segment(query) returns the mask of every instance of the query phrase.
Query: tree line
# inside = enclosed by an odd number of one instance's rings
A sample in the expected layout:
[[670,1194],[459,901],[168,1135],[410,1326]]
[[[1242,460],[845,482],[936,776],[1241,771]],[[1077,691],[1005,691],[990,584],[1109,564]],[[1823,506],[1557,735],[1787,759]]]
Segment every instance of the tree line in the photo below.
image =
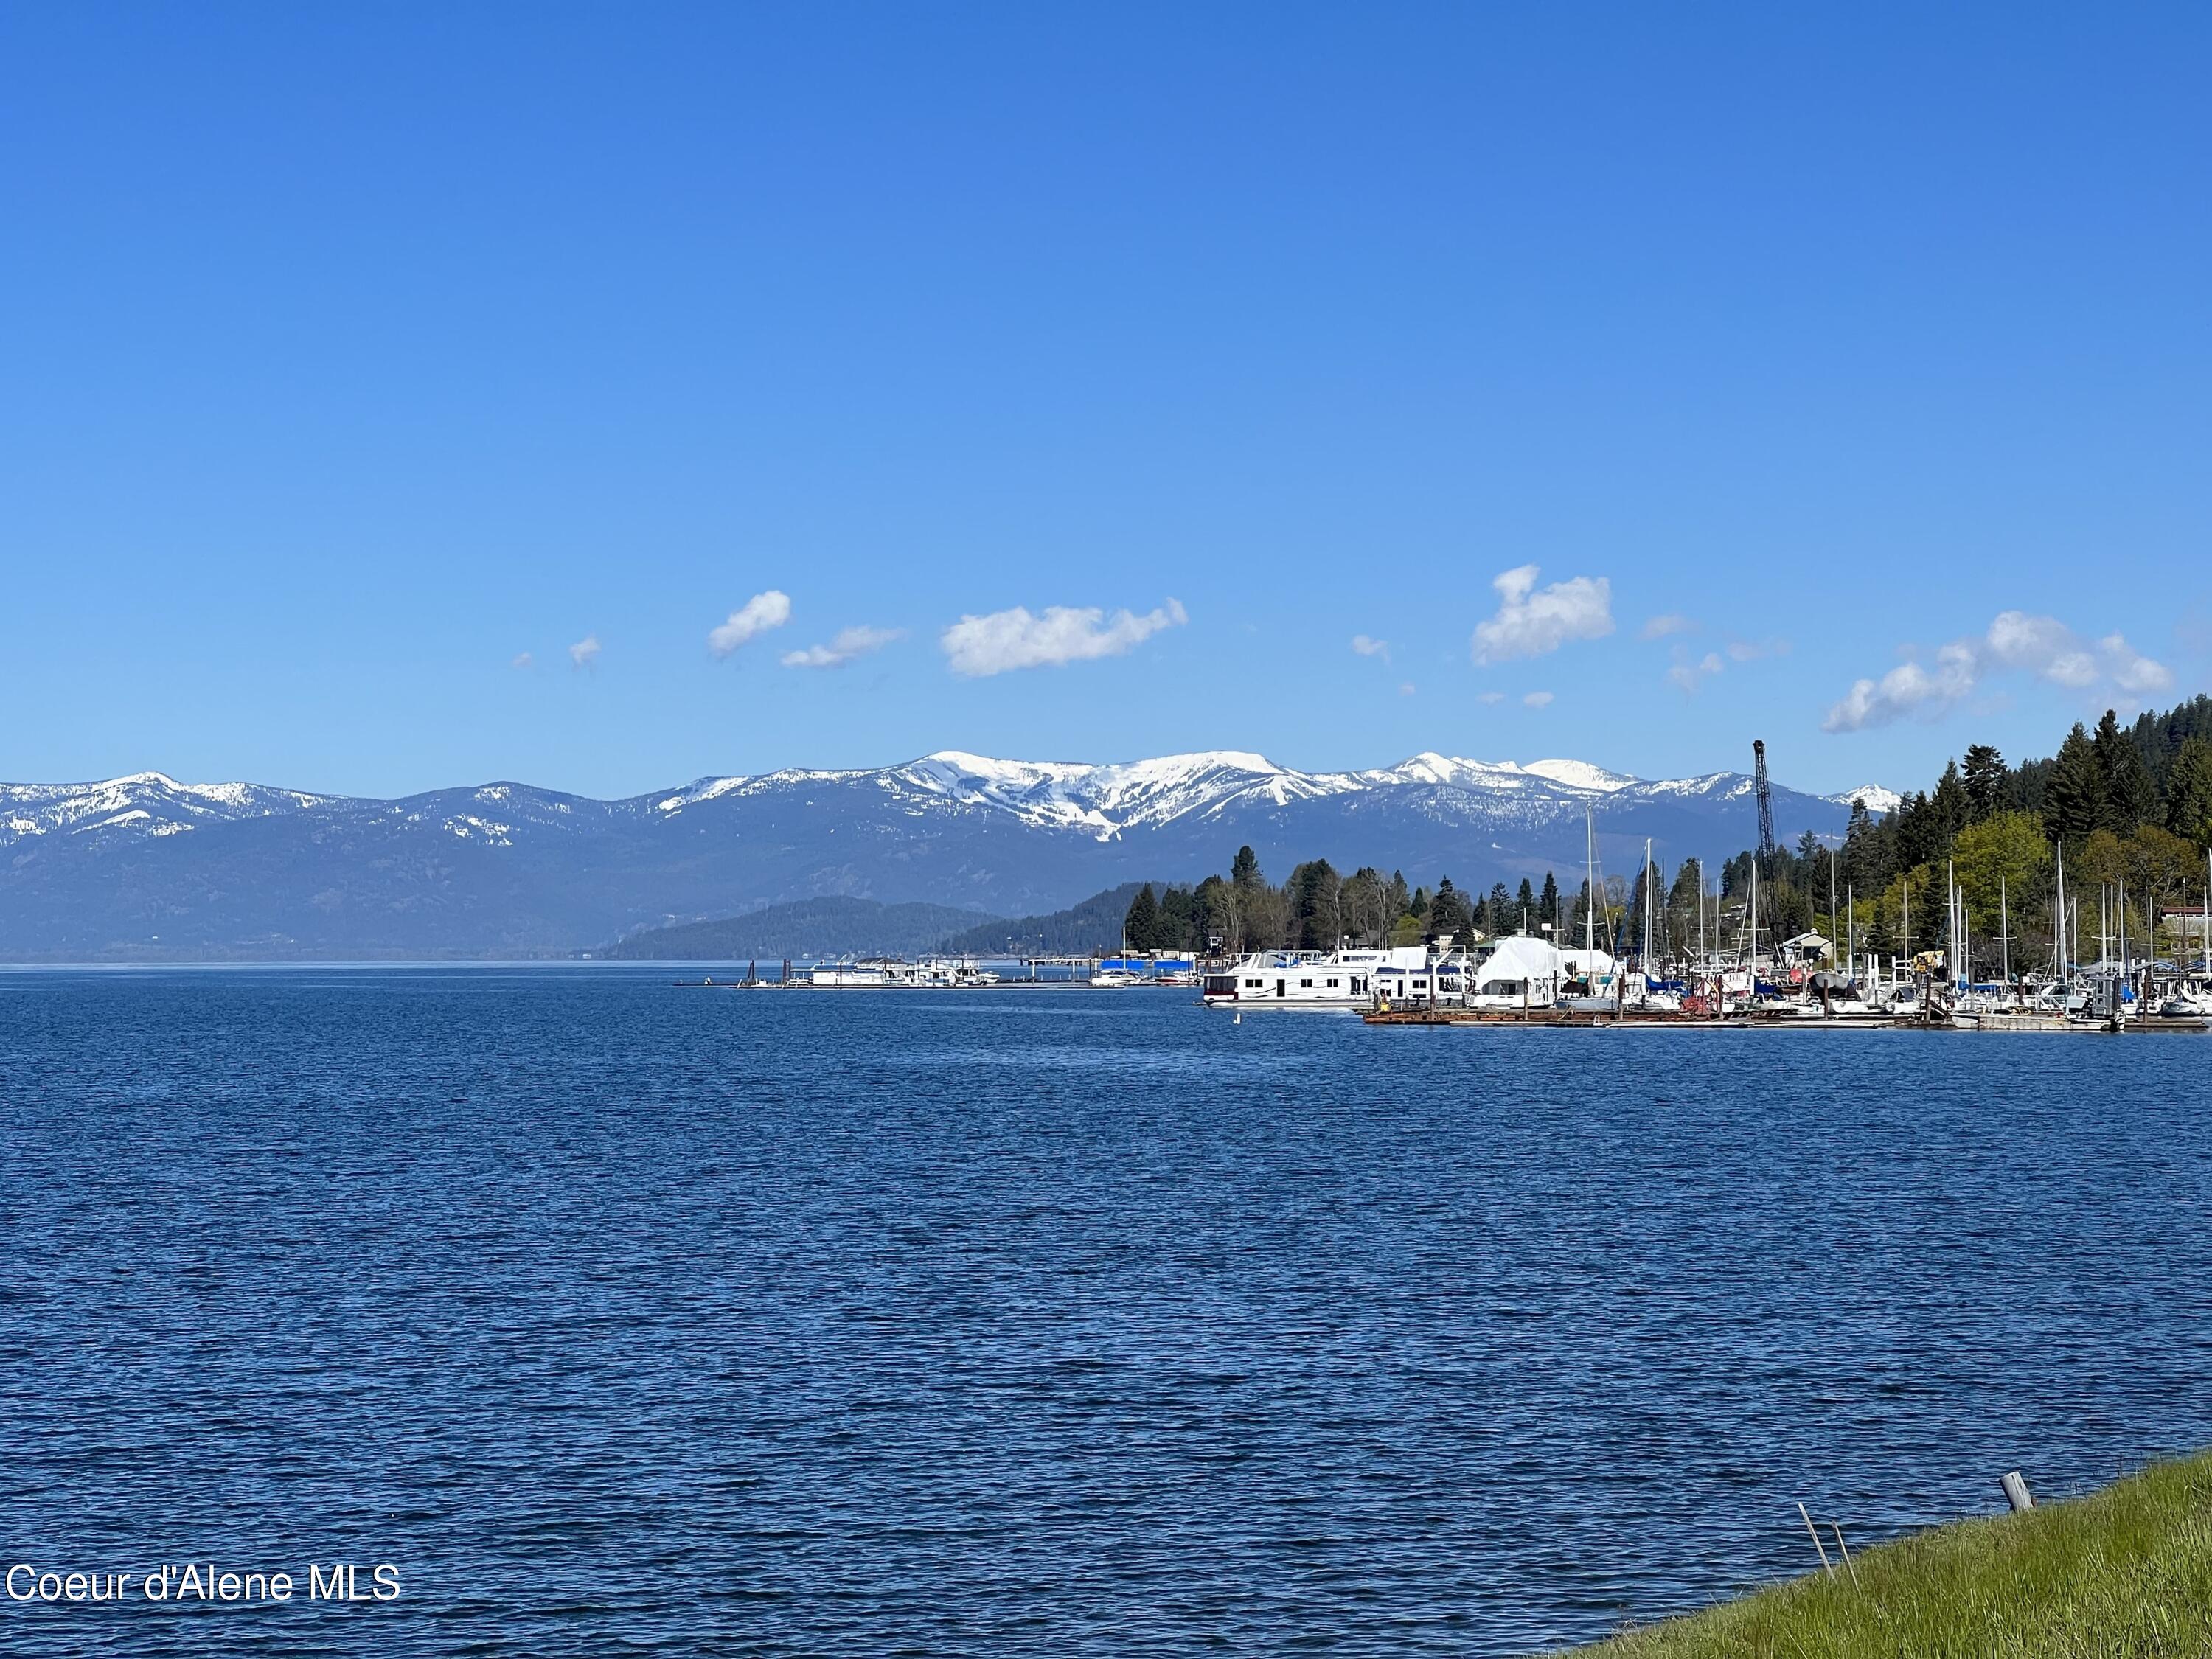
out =
[[[1994,960],[2001,932],[2010,936],[2014,967],[2033,966],[2053,945],[2053,906],[2062,854],[2069,902],[2086,895],[2081,925],[2085,951],[2095,933],[2101,897],[2111,932],[2118,931],[2122,884],[2130,939],[2146,940],[2161,909],[2203,903],[2206,849],[2212,845],[2212,696],[2201,696],[2164,713],[2145,713],[2126,728],[2109,708],[2093,731],[2077,721],[2052,757],[2009,766],[1995,746],[1976,744],[1949,763],[1932,789],[1914,793],[1879,820],[1856,803],[1840,845],[1826,845],[1808,834],[1761,870],[1761,911],[1786,928],[1794,921],[1855,933],[1861,947],[1887,952],[1937,948],[1947,943],[1947,874],[1963,888],[1979,961]],[[1750,881],[1754,855],[1747,851],[1723,867],[1723,891],[1740,895]],[[1830,887],[1851,904],[1829,907]]]
[[[2010,765],[1993,745],[1970,744],[1929,790],[1916,792],[1880,817],[1858,801],[1839,842],[1807,835],[1759,866],[1758,930],[1762,946],[1805,931],[1888,955],[1942,946],[1947,939],[1946,871],[1960,882],[1977,941],[2009,935],[2016,969],[2049,953],[2059,845],[2070,897],[2086,893],[2084,936],[2094,936],[2099,891],[2109,888],[2112,915],[2124,882],[2130,935],[2141,939],[2161,908],[2203,902],[2205,848],[2212,845],[2212,696],[2200,696],[2162,714],[2147,712],[2124,728],[2109,709],[2093,731],[2077,722],[2052,757]],[[1324,859],[1299,863],[1280,885],[1267,880],[1248,845],[1224,876],[1139,890],[1124,915],[1132,950],[1241,951],[1418,944],[1440,936],[1552,932],[1563,944],[1578,945],[1587,933],[1619,956],[1639,945],[1647,904],[1655,921],[1655,951],[1675,955],[1743,944],[1756,854],[1746,849],[1722,865],[1717,906],[1699,860],[1646,875],[1606,877],[1594,898],[1585,881],[1566,893],[1550,872],[1541,883],[1462,890],[1446,876],[1432,890],[1366,866],[1344,877]]]
[[1194,884],[1146,885],[1133,897],[1124,921],[1131,950],[1204,951],[1215,947],[1232,954],[1276,949],[1324,951],[1340,947],[1417,945],[1449,933],[1459,939],[1515,932],[1553,917],[1560,900],[1556,878],[1548,872],[1540,889],[1524,877],[1516,891],[1499,880],[1486,894],[1462,890],[1447,874],[1433,888],[1408,885],[1402,873],[1364,866],[1343,876],[1325,859],[1300,862],[1279,885],[1267,879],[1251,846],[1239,848],[1226,877],[1213,874]]

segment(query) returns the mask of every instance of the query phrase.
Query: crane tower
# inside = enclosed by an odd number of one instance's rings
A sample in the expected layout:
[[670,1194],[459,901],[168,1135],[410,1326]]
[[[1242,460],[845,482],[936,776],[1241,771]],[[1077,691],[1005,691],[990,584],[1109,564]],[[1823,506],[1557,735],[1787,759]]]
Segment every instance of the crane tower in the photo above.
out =
[[1771,802],[1764,740],[1755,739],[1753,743],[1754,763],[1754,782],[1759,830],[1758,856],[1761,872],[1771,879],[1777,850],[1773,826]]

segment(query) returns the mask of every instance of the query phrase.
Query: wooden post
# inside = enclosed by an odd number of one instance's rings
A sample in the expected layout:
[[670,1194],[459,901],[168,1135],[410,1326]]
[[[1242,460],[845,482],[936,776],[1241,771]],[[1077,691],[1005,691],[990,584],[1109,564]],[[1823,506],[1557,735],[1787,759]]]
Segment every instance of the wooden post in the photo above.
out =
[[2031,1510],[2033,1506],[2033,1498],[2021,1474],[2015,1469],[2002,1476],[2001,1484],[2011,1511],[2017,1513]]
[[1834,1577],[1832,1565],[1828,1558],[1817,1529],[1804,1505],[1801,1501],[1797,1506],[1814,1544],[1825,1573],[1831,1578]]

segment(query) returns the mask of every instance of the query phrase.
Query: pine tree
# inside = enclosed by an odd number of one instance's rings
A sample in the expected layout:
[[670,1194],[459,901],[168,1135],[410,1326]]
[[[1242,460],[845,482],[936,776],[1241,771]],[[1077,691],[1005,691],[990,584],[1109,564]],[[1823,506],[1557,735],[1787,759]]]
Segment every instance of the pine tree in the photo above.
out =
[[1462,939],[1473,929],[1473,921],[1467,900],[1447,876],[1441,880],[1437,892],[1431,902],[1429,915],[1429,931],[1435,934],[1453,933]]
[[1929,804],[1934,811],[1936,839],[1929,851],[1930,860],[1948,852],[1957,836],[1972,820],[1970,799],[1956,762],[1948,763]]
[[1517,905],[1521,915],[1514,918],[1514,924],[1516,927],[1521,925],[1522,919],[1536,908],[1536,896],[1531,881],[1524,877],[1519,885],[1516,899]]
[[1963,781],[1968,802],[1970,822],[1979,823],[2004,808],[2010,775],[1999,750],[1988,744],[1972,744],[1966,750]]
[[1917,793],[1905,799],[1892,817],[1896,820],[1894,859],[1899,867],[1907,869],[1923,865],[1940,855],[1946,839],[1937,810],[1927,794]]
[[1539,897],[1538,907],[1541,921],[1554,923],[1558,919],[1558,906],[1559,896],[1559,889],[1553,872],[1548,871]]
[[2115,712],[2108,708],[2100,723],[2093,744],[2100,764],[2105,786],[2100,824],[2124,838],[2132,835],[2139,823],[2160,820],[2156,787],[2136,745],[2119,729]]
[[2168,778],[2166,828],[2172,833],[2194,844],[2200,853],[2212,847],[2212,741],[2193,735],[2184,741],[2175,758]]
[[1494,883],[1485,899],[1484,931],[1488,937],[1498,937],[1513,930],[1510,896],[1503,880]]
[[1255,886],[1262,879],[1258,860],[1249,844],[1240,847],[1232,862],[1231,876],[1231,884],[1240,889]]
[[2106,794],[2103,769],[2096,750],[2081,723],[2075,723],[2051,764],[2045,792],[2043,815],[2047,831],[2075,842],[2085,837],[2104,822]]
[[1132,900],[1124,921],[1124,931],[1127,947],[1133,951],[1152,949],[1158,921],[1158,904],[1152,886],[1147,883]]

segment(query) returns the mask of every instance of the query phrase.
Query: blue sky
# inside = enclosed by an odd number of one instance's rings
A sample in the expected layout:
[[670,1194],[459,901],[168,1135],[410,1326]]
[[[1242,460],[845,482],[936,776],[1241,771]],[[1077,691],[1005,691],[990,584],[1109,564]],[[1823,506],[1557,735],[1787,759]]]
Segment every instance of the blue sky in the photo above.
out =
[[0,778],[51,781],[146,769],[382,794],[505,776],[605,795],[722,772],[888,763],[940,748],[1070,760],[1236,747],[1310,768],[1384,764],[1425,748],[1490,759],[1571,756],[1650,776],[1745,766],[1754,735],[1798,787],[1921,782],[1969,740],[2045,753],[2073,718],[2192,695],[2212,677],[2212,306],[2204,8],[788,7],[16,7],[0,15],[1,635],[7,658]]

